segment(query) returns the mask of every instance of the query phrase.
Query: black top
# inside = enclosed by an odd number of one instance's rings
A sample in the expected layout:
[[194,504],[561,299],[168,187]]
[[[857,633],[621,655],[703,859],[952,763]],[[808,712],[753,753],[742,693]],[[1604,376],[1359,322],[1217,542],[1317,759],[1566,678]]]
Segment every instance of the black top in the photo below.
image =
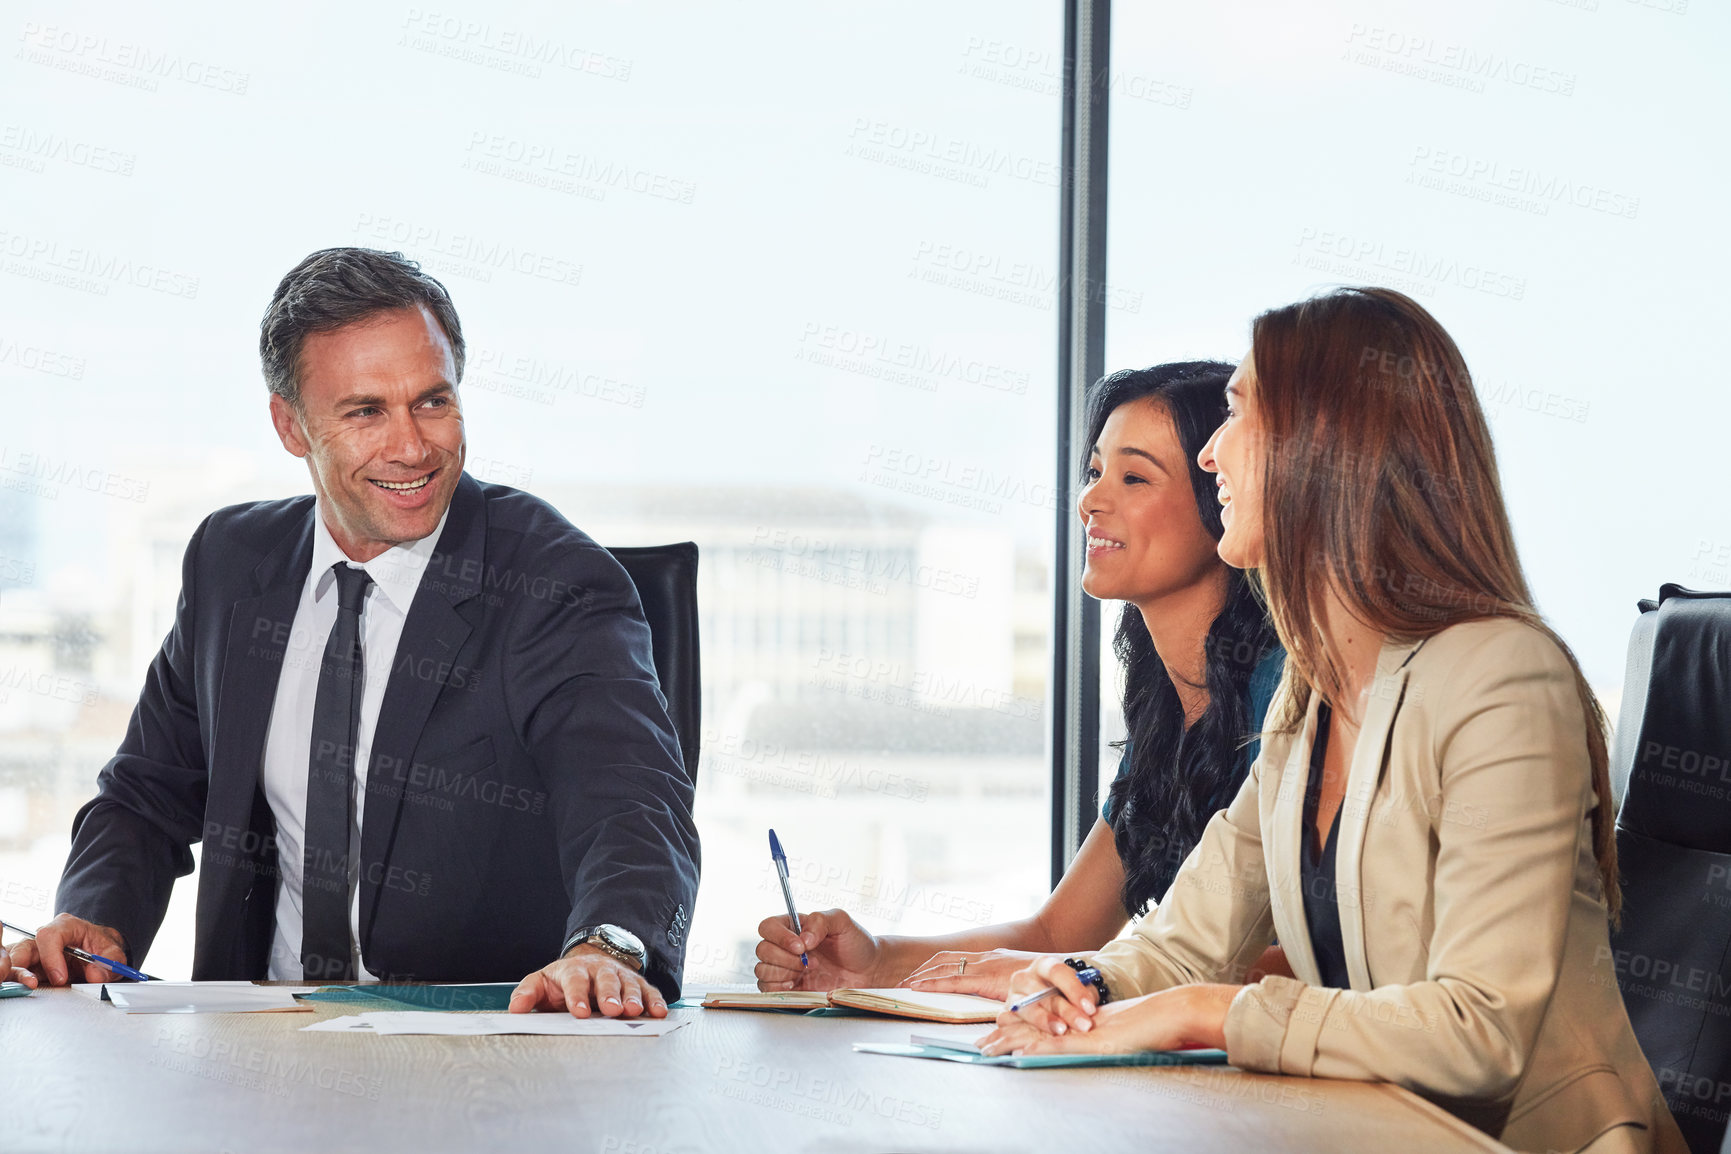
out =
[[1336,865],[1339,819],[1337,810],[1324,843],[1318,847],[1315,826],[1318,812],[1331,713],[1327,704],[1319,704],[1315,739],[1311,753],[1305,798],[1301,878],[1307,927],[1323,987],[1350,989],[1345,957],[1336,885]]

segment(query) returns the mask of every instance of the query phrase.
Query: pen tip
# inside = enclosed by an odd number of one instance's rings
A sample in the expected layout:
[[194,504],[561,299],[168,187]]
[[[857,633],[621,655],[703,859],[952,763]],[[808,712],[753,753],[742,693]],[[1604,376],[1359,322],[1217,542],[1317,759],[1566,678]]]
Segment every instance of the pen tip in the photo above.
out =
[[783,852],[775,831],[771,828],[768,832],[769,841],[771,849],[772,855],[778,856],[782,856]]

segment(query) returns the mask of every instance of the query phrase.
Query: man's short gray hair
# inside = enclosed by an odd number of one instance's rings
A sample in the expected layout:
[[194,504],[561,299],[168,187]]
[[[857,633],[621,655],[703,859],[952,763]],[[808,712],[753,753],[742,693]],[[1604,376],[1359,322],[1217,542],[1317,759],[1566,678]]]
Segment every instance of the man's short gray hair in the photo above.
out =
[[465,363],[465,346],[457,313],[444,286],[400,253],[353,247],[338,247],[313,252],[282,278],[261,321],[259,346],[264,377],[270,392],[300,407],[299,361],[305,338],[312,333],[333,331],[389,310],[425,305],[441,326],[452,347],[456,381],[460,383]]

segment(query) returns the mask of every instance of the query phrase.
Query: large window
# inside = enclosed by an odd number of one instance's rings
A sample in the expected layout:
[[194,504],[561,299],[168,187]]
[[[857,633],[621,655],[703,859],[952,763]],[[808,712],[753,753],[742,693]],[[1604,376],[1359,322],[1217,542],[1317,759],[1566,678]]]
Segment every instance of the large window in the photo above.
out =
[[1731,295],[1716,257],[1726,249],[1724,125],[1729,107],[1721,58],[1731,32],[1725,7],[1678,0],[1533,0],[1433,5],[1314,0],[1303,4],[1114,6],[1109,279],[1137,290],[1143,305],[1107,317],[1108,369],[1197,356],[1241,358],[1254,314],[1336,284],[1380,284],[1406,291],[1434,313],[1461,345],[1492,428],[1519,549],[1540,607],[1576,651],[1590,679],[1615,714],[1635,601],[1670,580],[1700,588],[1731,588],[1731,508],[1723,466],[1731,403],[1716,366]]
[[[1023,914],[1046,890],[1046,685],[1054,403],[1061,15],[1045,4],[935,5],[908,2],[849,13],[804,4],[303,6],[285,17],[171,5],[53,4],[17,20],[0,87],[0,375],[8,408],[0,459],[0,909],[14,922],[48,918],[72,817],[116,743],[175,606],[182,549],[199,519],[218,505],[308,491],[307,476],[271,434],[255,351],[257,322],[277,278],[310,249],[345,243],[401,249],[452,290],[471,346],[463,390],[472,474],[543,495],[604,544],[694,540],[701,546],[705,726],[697,805],[705,861],[688,974],[697,981],[748,981],[756,922],[779,909],[764,831],[774,825],[788,848],[802,905],[850,907],[873,929],[945,930]],[[192,938],[189,878],[150,959],[154,973],[186,976]]]
[[[1047,887],[1049,622],[1054,446],[1062,12],[1047,5],[880,5],[851,15],[807,5],[301,7],[292,17],[211,16],[199,5],[68,4],[18,14],[0,88],[0,382],[8,412],[0,438],[0,913],[25,922],[49,916],[70,820],[115,745],[174,606],[184,542],[215,506],[307,491],[306,475],[270,434],[254,350],[257,319],[278,276],[310,249],[345,242],[404,250],[448,283],[466,323],[470,472],[543,495],[606,544],[693,539],[701,545],[705,727],[697,809],[706,857],[689,973],[698,981],[747,980],[756,921],[777,909],[763,830],[784,835],[802,905],[845,905],[876,929],[944,930],[1025,913]],[[1253,314],[1335,283],[1387,283],[1419,298],[1461,341],[1492,424],[1521,551],[1540,603],[1614,706],[1633,601],[1665,581],[1731,586],[1731,527],[1718,442],[1731,416],[1710,340],[1731,303],[1712,256],[1723,249],[1724,89],[1712,50],[1731,36],[1723,9],[1682,0],[1531,0],[1435,6],[1319,0],[1299,5],[1117,5],[1112,31],[1107,369],[1244,351]],[[190,883],[183,883],[151,965],[180,976],[191,959]]]

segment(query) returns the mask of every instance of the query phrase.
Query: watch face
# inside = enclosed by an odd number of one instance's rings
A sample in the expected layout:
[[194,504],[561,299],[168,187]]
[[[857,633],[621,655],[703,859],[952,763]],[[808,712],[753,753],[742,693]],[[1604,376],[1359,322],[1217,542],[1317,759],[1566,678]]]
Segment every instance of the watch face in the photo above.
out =
[[618,950],[642,958],[647,954],[641,941],[635,935],[620,927],[612,925],[601,925],[596,928],[596,935],[609,945]]

